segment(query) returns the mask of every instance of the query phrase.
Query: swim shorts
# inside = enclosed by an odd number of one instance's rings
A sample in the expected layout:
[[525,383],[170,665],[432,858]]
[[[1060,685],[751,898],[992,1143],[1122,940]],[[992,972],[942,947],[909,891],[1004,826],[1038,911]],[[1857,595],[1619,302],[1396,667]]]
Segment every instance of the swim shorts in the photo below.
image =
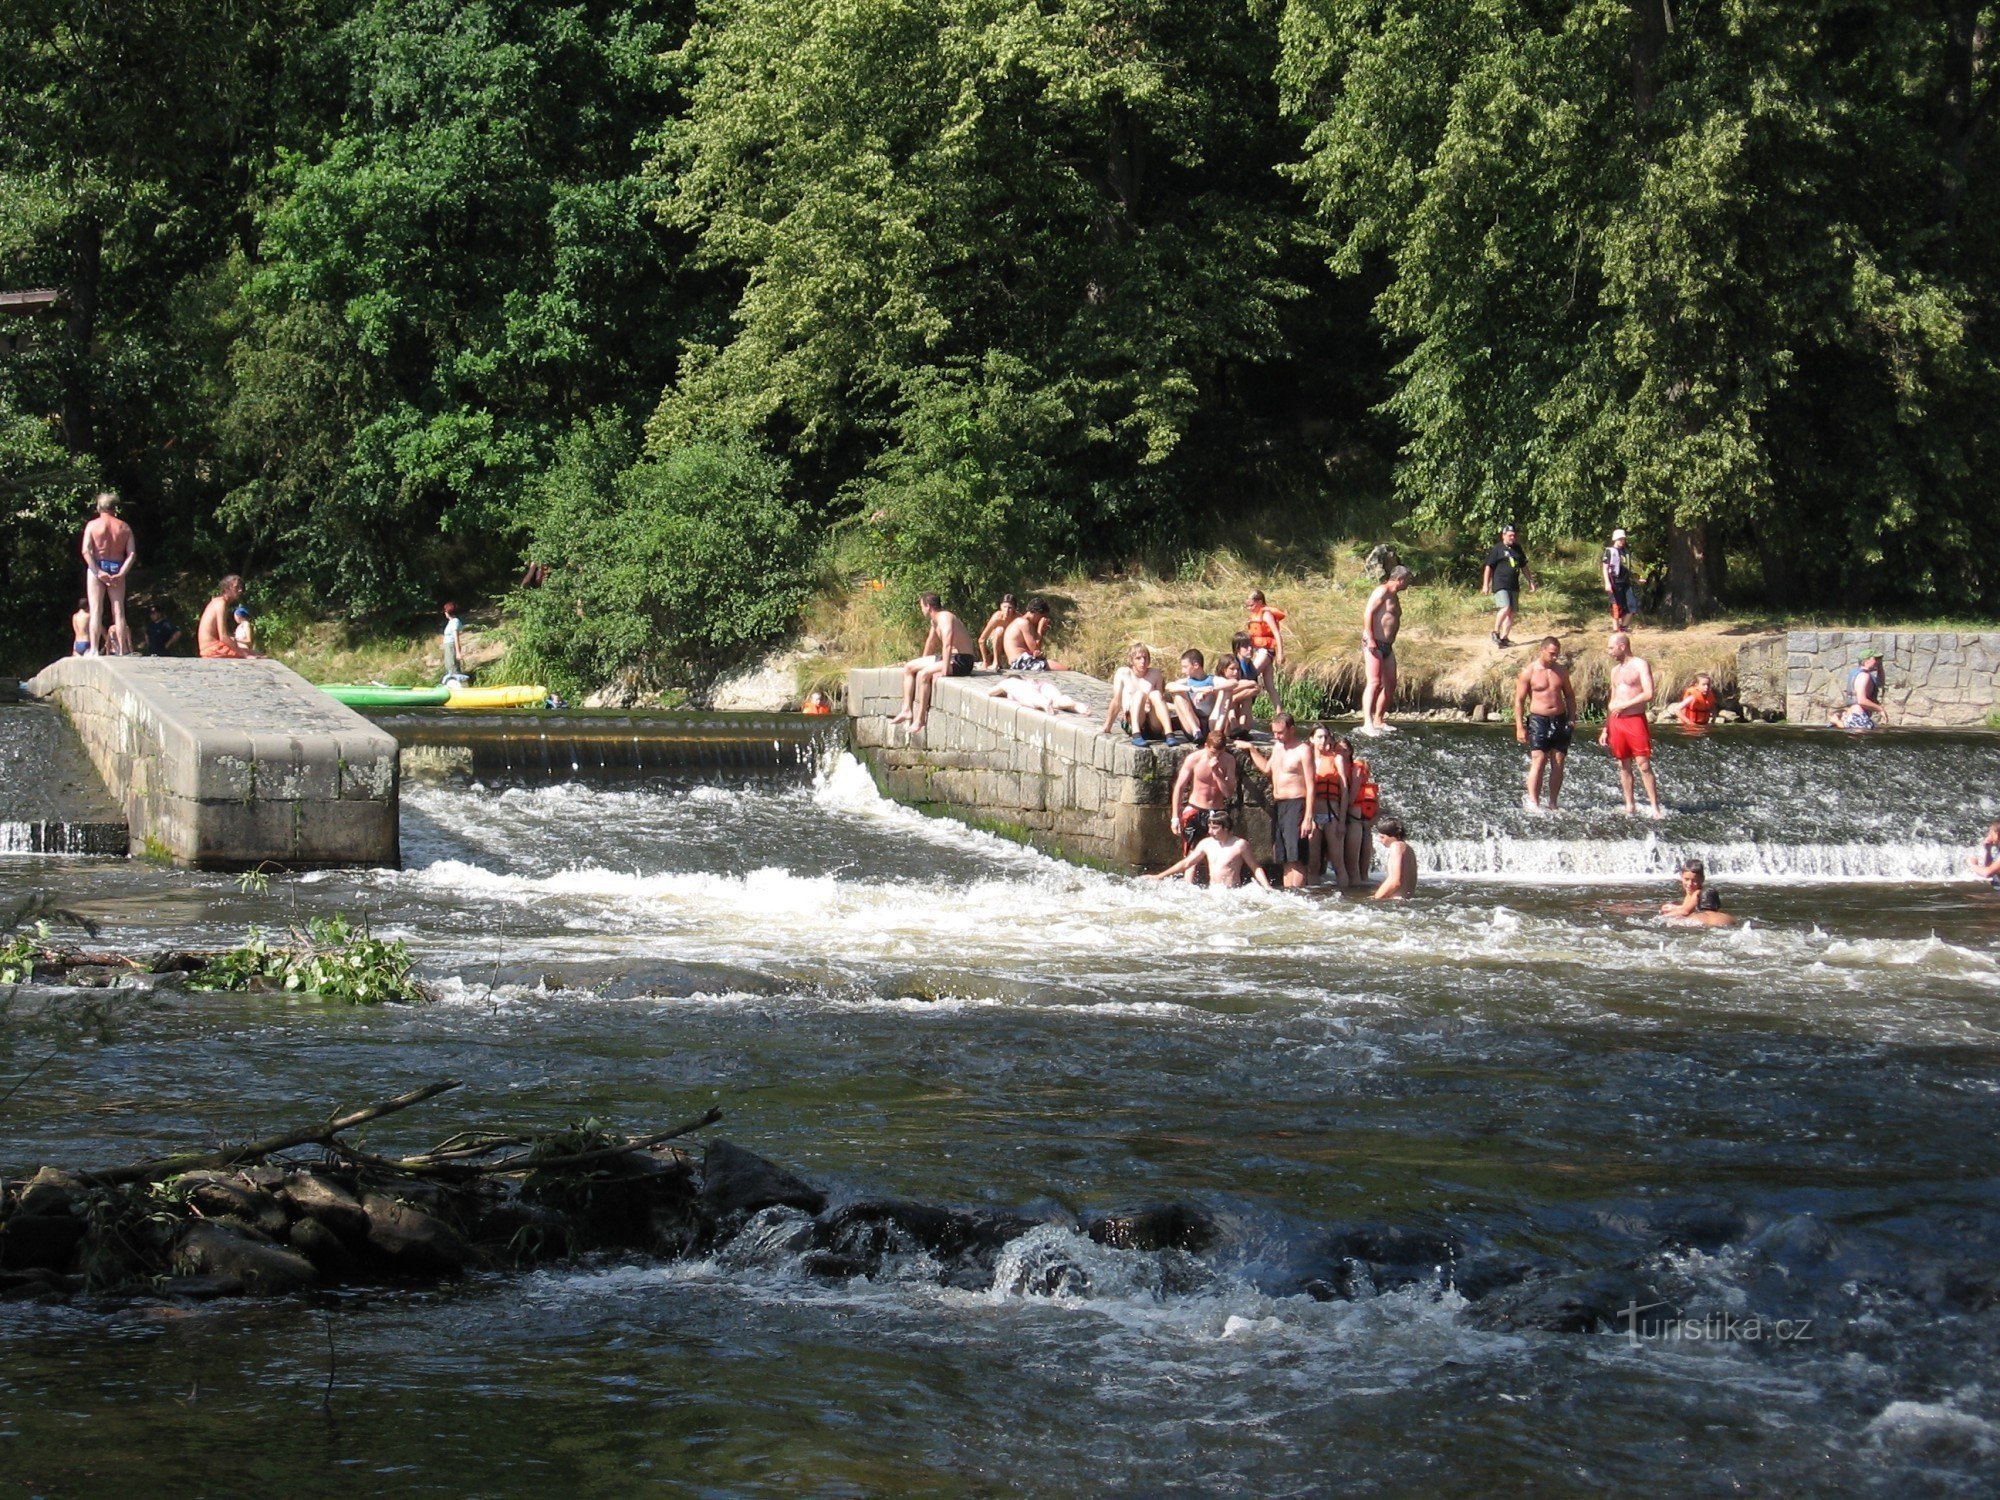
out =
[[950,677],[962,677],[972,675],[975,659],[970,653],[952,653],[947,659],[945,676]]
[[1289,798],[1276,800],[1273,805],[1272,826],[1274,859],[1281,865],[1304,862],[1302,831],[1305,802],[1303,798]]
[[1045,671],[1049,670],[1046,656],[1024,655],[1015,659],[1010,665],[1010,670],[1017,671]]
[[1840,727],[1850,730],[1871,730],[1877,726],[1873,714],[1866,710],[1858,708],[1850,708],[1843,717]]
[[1530,714],[1527,718],[1527,742],[1530,750],[1553,753],[1565,753],[1572,746],[1573,726],[1568,720],[1558,716]]
[[1209,834],[1211,810],[1192,806],[1183,809],[1179,831],[1184,854],[1190,851]]
[[1622,714],[1607,721],[1609,751],[1616,760],[1650,759],[1652,751],[1649,726],[1643,714]]

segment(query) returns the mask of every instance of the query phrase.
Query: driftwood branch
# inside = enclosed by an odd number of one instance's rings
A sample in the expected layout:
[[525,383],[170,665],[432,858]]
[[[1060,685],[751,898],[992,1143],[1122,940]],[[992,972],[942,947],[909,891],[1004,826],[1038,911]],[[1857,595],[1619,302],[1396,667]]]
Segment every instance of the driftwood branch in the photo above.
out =
[[494,1161],[480,1161],[475,1158],[492,1151],[527,1144],[528,1137],[492,1135],[475,1144],[461,1144],[471,1133],[456,1137],[436,1150],[398,1159],[377,1156],[335,1139],[324,1142],[331,1151],[360,1166],[403,1175],[459,1180],[547,1170],[563,1170],[589,1165],[653,1147],[713,1124],[723,1118],[720,1108],[712,1107],[701,1116],[659,1132],[585,1152],[538,1158],[526,1151]]
[[437,1081],[395,1098],[331,1117],[325,1122],[261,1140],[205,1153],[185,1153],[136,1163],[84,1175],[87,1180],[104,1186],[157,1181],[190,1171],[223,1168],[308,1145],[333,1146],[339,1133],[398,1112],[461,1086],[458,1080]]
[[718,1122],[722,1117],[721,1109],[712,1106],[701,1116],[669,1129],[631,1140],[622,1144],[564,1156],[535,1158],[529,1152],[474,1168],[481,1174],[496,1174],[517,1171],[531,1171],[580,1166],[649,1148]]

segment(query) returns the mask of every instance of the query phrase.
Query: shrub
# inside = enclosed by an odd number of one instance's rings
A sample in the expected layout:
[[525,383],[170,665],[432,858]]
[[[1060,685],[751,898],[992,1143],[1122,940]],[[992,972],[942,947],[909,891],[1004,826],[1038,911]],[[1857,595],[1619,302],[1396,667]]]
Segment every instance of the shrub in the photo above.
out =
[[359,1005],[392,1002],[419,1002],[430,998],[411,972],[411,959],[405,944],[375,938],[364,929],[357,932],[343,915],[329,918],[312,919],[305,930],[292,929],[290,945],[272,948],[254,928],[246,944],[209,962],[190,981],[194,988],[224,991],[274,989]]
[[516,592],[511,609],[517,636],[509,670],[532,673],[567,695],[618,680],[650,690],[666,687],[706,688],[720,674],[751,659],[792,630],[810,590],[813,536],[786,493],[787,468],[747,443],[700,443],[634,462],[632,440],[607,421],[576,430],[560,449],[558,464],[536,487],[530,557],[550,570],[542,588]]

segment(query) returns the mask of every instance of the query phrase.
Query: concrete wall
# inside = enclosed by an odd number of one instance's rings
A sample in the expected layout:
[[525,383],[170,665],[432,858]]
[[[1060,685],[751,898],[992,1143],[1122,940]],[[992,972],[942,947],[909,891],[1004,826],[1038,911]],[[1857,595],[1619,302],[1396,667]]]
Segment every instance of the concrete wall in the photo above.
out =
[[[1107,683],[1076,673],[1048,673],[1046,678],[1091,707],[1089,716],[1051,716],[989,696],[997,680],[990,674],[939,681],[928,722],[918,736],[888,721],[900,708],[903,678],[900,668],[855,670],[849,674],[847,696],[854,745],[887,795],[926,810],[1018,825],[1038,844],[1064,854],[1124,867],[1158,867],[1179,858],[1179,844],[1168,824],[1171,785],[1181,759],[1193,749],[1139,749],[1124,738],[1099,733],[1110,692]],[[1269,844],[1268,796],[1259,778],[1247,775],[1238,827],[1261,851]]]
[[199,661],[185,658],[69,658],[45,670],[28,685],[35,695],[61,705],[111,794],[125,808],[133,853],[162,853],[178,864],[206,868],[373,866],[399,864],[397,741],[275,661]]
[[1883,701],[1891,725],[1946,727],[1983,725],[2000,707],[2000,633],[1825,631],[1791,631],[1786,640],[1785,716],[1794,723],[1823,723],[1832,710],[1845,704],[1847,677],[1865,654],[1880,653],[1886,681]]

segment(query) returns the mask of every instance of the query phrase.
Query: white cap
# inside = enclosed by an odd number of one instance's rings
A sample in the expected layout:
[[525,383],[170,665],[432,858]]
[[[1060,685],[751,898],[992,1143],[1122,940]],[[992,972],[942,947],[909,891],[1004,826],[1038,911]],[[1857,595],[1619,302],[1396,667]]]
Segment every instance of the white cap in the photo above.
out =
[[1613,531],[1611,538],[1614,542],[1627,539],[1627,532],[1622,528],[1618,528]]

